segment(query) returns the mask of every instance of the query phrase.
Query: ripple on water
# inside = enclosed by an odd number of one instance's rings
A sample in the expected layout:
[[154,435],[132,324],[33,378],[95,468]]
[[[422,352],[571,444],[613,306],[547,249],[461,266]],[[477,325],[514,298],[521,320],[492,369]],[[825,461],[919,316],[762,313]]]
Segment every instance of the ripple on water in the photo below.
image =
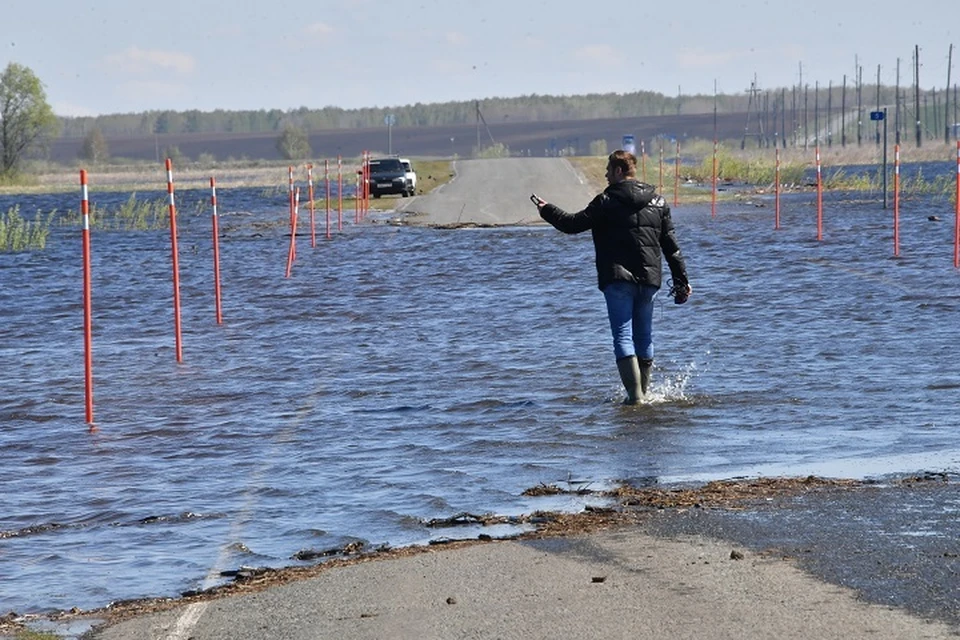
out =
[[[168,238],[162,232],[94,234],[94,360],[97,434],[88,434],[83,423],[82,318],[71,282],[81,282],[74,230],[56,230],[45,253],[0,254],[0,268],[23,285],[0,288],[1,358],[12,364],[0,380],[0,480],[5,492],[0,517],[0,612],[99,607],[116,599],[168,595],[200,587],[212,568],[290,564],[297,551],[333,549],[354,540],[399,545],[490,530],[431,531],[423,522],[464,512],[514,515],[540,509],[581,509],[584,504],[571,497],[531,498],[521,493],[540,484],[603,487],[622,480],[645,485],[763,473],[848,475],[957,467],[952,409],[960,399],[953,352],[954,316],[960,302],[949,252],[951,229],[926,223],[941,204],[918,200],[904,216],[901,259],[889,260],[889,228],[874,216],[876,203],[832,200],[823,242],[814,240],[808,195],[785,199],[781,231],[774,232],[769,210],[729,205],[714,220],[707,209],[680,206],[674,213],[696,295],[682,308],[661,299],[655,311],[656,366],[651,396],[638,406],[623,406],[588,236],[568,237],[545,228],[477,229],[465,232],[350,224],[314,249],[301,244],[291,279],[284,278],[287,239],[281,229],[284,205],[265,205],[260,194],[237,189],[230,206],[244,212],[221,242],[224,325],[215,324],[206,225],[184,224],[182,270],[184,363],[174,362]],[[31,207],[51,205],[54,199],[39,195]]]

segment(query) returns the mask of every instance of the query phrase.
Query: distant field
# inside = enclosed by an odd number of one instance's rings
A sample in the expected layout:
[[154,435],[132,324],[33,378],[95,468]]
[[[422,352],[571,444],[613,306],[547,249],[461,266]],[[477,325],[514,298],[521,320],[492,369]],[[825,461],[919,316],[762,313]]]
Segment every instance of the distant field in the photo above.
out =
[[[394,127],[389,141],[386,127],[377,128],[315,131],[310,133],[310,143],[315,156],[321,158],[335,158],[338,154],[346,158],[356,158],[365,150],[380,154],[388,152],[388,145],[395,154],[423,157],[470,157],[478,142],[488,146],[492,140],[508,146],[513,153],[543,157],[553,151],[570,147],[580,154],[586,154],[592,141],[604,139],[611,150],[620,147],[623,135],[632,133],[638,141],[649,140],[659,135],[684,139],[713,139],[713,114],[683,115],[526,123],[488,122],[486,128],[472,124],[432,127]],[[218,161],[247,159],[252,160],[283,161],[275,148],[278,133],[254,134],[192,134],[107,138],[111,157],[143,161],[158,161],[163,149],[175,145],[186,158],[196,159],[202,154],[210,154]],[[82,139],[57,139],[50,146],[50,160],[69,165],[76,163]],[[718,118],[718,128],[721,138],[736,138],[743,135],[746,114],[721,114]]]

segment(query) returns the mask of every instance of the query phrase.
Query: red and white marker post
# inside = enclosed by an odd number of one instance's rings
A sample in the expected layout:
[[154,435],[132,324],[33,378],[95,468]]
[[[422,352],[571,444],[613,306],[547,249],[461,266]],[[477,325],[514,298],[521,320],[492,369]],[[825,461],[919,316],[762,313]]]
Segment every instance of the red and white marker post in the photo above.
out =
[[644,146],[644,142],[641,140],[640,144],[641,152],[641,174],[643,182],[647,182],[647,178],[646,155]]
[[775,231],[780,229],[781,183],[780,179],[781,173],[781,168],[780,151],[778,147],[775,152]]
[[680,142],[678,137],[676,144],[675,169],[674,192],[674,199],[673,206],[676,207],[679,205],[679,195],[680,173]]
[[816,147],[816,161],[817,183],[817,240],[820,241],[823,237],[822,231],[823,215],[823,206],[822,197],[823,191],[822,174],[820,148],[818,143]]
[[343,186],[342,173],[342,158],[338,153],[337,162],[337,171],[338,193],[338,231],[342,231],[343,217],[342,184]]
[[361,185],[362,169],[357,169],[355,179],[356,179],[355,202],[355,216],[359,221],[360,215],[360,199]]
[[173,285],[174,319],[176,360],[179,364],[183,361],[182,344],[179,266],[177,239],[176,212],[172,166],[172,160],[168,157],[165,163],[167,175],[167,186],[170,221]]
[[298,186],[295,191],[293,202],[290,241],[285,277],[289,278],[292,272],[292,268],[296,255],[296,233],[300,191]]
[[326,208],[326,238],[331,239],[331,205],[330,201],[331,195],[330,179],[329,174],[329,161],[325,159],[324,164],[325,198]]
[[718,181],[718,142],[715,138],[714,143],[712,176],[712,188],[711,211],[711,217],[715,218],[716,216],[717,193]]
[[[294,171],[293,166],[289,166],[288,169],[289,193],[289,211],[291,230],[291,236],[295,235],[295,228],[296,224],[294,206],[295,208],[294,197]],[[296,256],[296,247],[294,243],[292,246],[293,254],[292,258],[295,260]]]
[[663,141],[661,138],[659,148],[659,172],[658,193],[663,196],[664,174]]
[[83,292],[84,316],[85,412],[86,421],[89,426],[89,432],[94,433],[97,429],[93,421],[93,382],[92,359],[92,310],[91,255],[89,204],[87,178],[86,170],[80,170],[82,229]]
[[893,231],[894,257],[899,257],[899,219],[900,197],[900,145],[896,143],[894,153],[894,182],[893,186],[894,192],[894,210]]
[[955,214],[954,263],[954,267],[960,267],[960,140],[957,141],[957,178],[956,191]]
[[219,239],[219,219],[215,177],[210,177],[212,216],[213,255],[215,306],[216,320],[217,324],[222,324],[221,288],[220,279],[220,262]]
[[307,164],[308,190],[308,194],[310,210],[311,247],[315,249],[316,245],[315,214],[314,198],[313,177],[312,172],[313,164]]

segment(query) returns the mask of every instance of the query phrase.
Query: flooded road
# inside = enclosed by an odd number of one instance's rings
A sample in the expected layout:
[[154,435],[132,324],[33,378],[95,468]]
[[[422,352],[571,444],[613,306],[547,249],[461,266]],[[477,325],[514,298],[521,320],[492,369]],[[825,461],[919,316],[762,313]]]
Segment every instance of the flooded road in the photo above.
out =
[[[952,265],[952,201],[914,197],[901,213],[901,258],[892,258],[891,214],[878,201],[849,194],[827,194],[823,242],[817,242],[814,194],[787,197],[780,231],[774,231],[771,200],[722,205],[714,219],[708,207],[681,206],[673,213],[696,295],[682,308],[667,301],[655,311],[656,366],[650,403],[624,408],[588,234],[571,237],[537,226],[448,230],[351,221],[314,249],[301,242],[291,278],[284,278],[287,247],[285,197],[241,189],[219,191],[224,325],[215,324],[209,212],[184,206],[180,245],[184,364],[174,361],[169,235],[166,231],[93,233],[95,435],[84,424],[80,235],[76,228],[54,228],[46,251],[0,255],[0,358],[6,363],[0,392],[0,613],[99,607],[122,598],[174,595],[221,581],[220,572],[244,566],[289,566],[358,540],[370,546],[408,544],[478,531],[428,529],[424,521],[466,513],[520,514],[539,509],[580,509],[583,497],[524,498],[521,492],[540,483],[600,488],[619,482],[664,484],[748,475],[821,475],[856,477],[918,471],[955,471],[960,464],[955,407],[960,403],[960,371],[954,353],[960,277]],[[71,195],[20,197],[24,210],[76,207]],[[202,201],[200,192],[183,194],[184,202]]]

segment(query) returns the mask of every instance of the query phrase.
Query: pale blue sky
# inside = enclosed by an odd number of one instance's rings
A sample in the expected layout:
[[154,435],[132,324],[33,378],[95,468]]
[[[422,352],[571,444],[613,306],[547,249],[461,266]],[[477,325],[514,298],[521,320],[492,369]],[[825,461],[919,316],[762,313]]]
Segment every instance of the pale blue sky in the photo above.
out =
[[[858,55],[866,82],[874,82],[879,63],[882,82],[893,85],[897,57],[901,58],[901,84],[912,84],[911,57],[915,43],[921,46],[921,86],[942,88],[946,84],[948,45],[960,46],[960,26],[952,0],[768,1],[592,2],[565,0],[342,0],[249,2],[105,0],[6,0],[0,11],[0,68],[12,60],[31,68],[45,84],[49,102],[60,115],[88,115],[161,109],[247,109],[387,106],[504,96],[652,90],[676,96],[676,92],[713,94],[714,80],[722,93],[745,92],[756,73],[760,89],[792,85],[798,81],[799,63],[803,64],[805,83],[853,82]],[[955,51],[951,83],[960,82],[960,52]]]

